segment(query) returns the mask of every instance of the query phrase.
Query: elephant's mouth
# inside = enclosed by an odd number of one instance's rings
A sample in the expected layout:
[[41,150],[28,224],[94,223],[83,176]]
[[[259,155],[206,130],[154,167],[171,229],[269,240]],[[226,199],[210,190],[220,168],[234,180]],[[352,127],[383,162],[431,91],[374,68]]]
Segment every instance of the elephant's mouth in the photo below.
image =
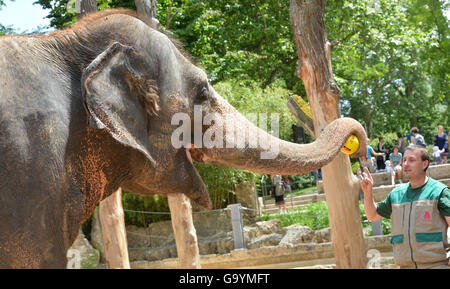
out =
[[194,147],[194,144],[192,144],[191,143],[190,148],[186,148],[186,153],[188,158],[191,163],[193,163],[193,159],[194,160],[198,162],[203,163],[208,161],[208,158],[201,150]]

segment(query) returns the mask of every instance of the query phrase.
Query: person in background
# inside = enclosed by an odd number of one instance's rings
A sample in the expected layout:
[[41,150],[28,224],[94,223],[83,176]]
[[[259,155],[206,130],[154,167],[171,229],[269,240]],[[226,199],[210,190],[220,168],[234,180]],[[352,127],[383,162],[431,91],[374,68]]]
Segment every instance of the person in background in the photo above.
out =
[[379,139],[378,147],[378,151],[381,155],[382,156],[377,156],[376,159],[377,169],[380,170],[384,170],[386,169],[385,164],[385,159],[386,155],[388,152],[388,150],[386,150],[383,143],[384,143],[384,139],[383,136],[380,136]]
[[285,189],[283,184],[282,177],[281,175],[273,175],[272,178],[272,184],[274,189],[273,194],[275,201],[276,206],[278,207],[281,214],[286,213],[287,213],[287,209],[285,203],[284,197]]
[[290,181],[288,176],[284,176],[284,180],[285,192],[288,193],[286,192],[291,192],[292,190],[291,191]]
[[448,150],[448,137],[446,133],[444,133],[444,129],[442,125],[438,125],[438,133],[434,135],[434,146],[437,146],[439,150],[440,156],[441,157],[444,164],[448,163],[447,162]]
[[423,136],[419,133],[419,129],[417,127],[413,127],[411,130],[411,132],[413,135],[411,138],[412,144],[417,145],[424,147],[426,147],[426,143]]
[[441,164],[442,160],[441,157],[441,153],[438,146],[434,146],[433,148],[433,152],[432,155],[434,160],[436,164]]
[[401,132],[397,132],[398,141],[397,145],[399,149],[399,152],[403,155],[406,148],[406,142]]
[[398,146],[394,146],[393,151],[390,155],[390,162],[392,170],[391,173],[391,177],[392,185],[396,184],[395,183],[395,176],[397,175],[400,184],[402,184],[402,162],[403,154],[399,152],[399,150]]
[[407,136],[408,145],[413,144],[412,140],[413,134],[411,131]]

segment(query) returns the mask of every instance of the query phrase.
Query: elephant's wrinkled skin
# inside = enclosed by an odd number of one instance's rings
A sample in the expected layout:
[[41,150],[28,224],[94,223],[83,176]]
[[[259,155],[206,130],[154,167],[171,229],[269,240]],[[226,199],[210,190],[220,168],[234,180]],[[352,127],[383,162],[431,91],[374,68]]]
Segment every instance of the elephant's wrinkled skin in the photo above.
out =
[[[171,144],[171,134],[178,127],[171,125],[171,118],[175,112],[185,112],[192,116],[195,104],[202,105],[203,112],[232,113],[240,126],[248,122],[209,86],[205,73],[187,60],[168,37],[150,27],[127,10],[114,10],[87,16],[72,28],[45,36],[9,36],[0,38],[0,267],[13,268],[64,268],[66,264],[66,251],[74,241],[80,226],[92,213],[97,204],[120,187],[143,195],[172,192],[184,193],[202,206],[210,209],[210,202],[205,186],[192,164],[191,159],[241,168],[266,173],[297,174],[315,170],[332,160],[350,134],[357,134],[365,148],[365,135],[361,126],[352,119],[341,119],[329,125],[314,144],[296,145],[273,138],[280,145],[280,153],[275,159],[261,160],[259,148],[228,149],[182,148],[176,149]],[[231,140],[225,133],[224,139]]]

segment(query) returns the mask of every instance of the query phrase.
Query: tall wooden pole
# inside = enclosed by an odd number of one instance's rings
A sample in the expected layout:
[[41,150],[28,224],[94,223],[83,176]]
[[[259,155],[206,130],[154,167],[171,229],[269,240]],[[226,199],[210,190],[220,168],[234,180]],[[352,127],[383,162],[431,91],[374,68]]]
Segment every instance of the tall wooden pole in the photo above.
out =
[[[339,98],[341,93],[334,80],[331,64],[331,50],[336,43],[329,43],[327,39],[324,18],[326,0],[290,0],[290,17],[294,40],[296,44],[299,63],[296,73],[303,81],[311,108],[313,119],[315,136],[317,137],[323,128],[332,121],[340,117]],[[332,241],[337,268],[365,268],[367,261],[366,252],[361,223],[358,200],[359,188],[359,182],[353,175],[349,158],[343,154],[339,154],[332,162],[322,168],[323,181],[329,213]]]
[[119,189],[100,203],[100,211],[99,209],[100,220],[105,251],[105,255],[108,268],[113,269],[130,269],[126,231],[124,219],[124,214],[122,204],[122,192],[120,187]]
[[170,193],[168,196],[168,200],[170,211],[171,211],[172,225],[174,232],[178,256],[178,260],[179,268],[188,269],[201,269],[197,237],[195,228],[193,224],[192,213],[192,207],[189,198],[183,194],[175,193]]
[[77,20],[79,20],[86,14],[92,12],[97,11],[97,0],[76,0],[76,6]]

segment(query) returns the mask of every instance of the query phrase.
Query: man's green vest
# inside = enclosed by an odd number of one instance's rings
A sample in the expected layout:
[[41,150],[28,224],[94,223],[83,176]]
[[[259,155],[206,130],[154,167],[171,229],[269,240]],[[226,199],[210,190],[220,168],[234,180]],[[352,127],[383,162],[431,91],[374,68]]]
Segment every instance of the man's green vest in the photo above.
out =
[[438,206],[438,201],[442,190],[447,186],[439,182],[429,177],[427,182],[423,187],[416,189],[415,194],[407,194],[410,183],[395,188],[390,195],[392,207],[391,221],[392,229],[392,237],[391,242],[394,248],[394,257],[396,264],[402,267],[423,268],[432,267],[433,265],[445,263],[447,259],[446,255],[446,251],[449,246],[447,238],[447,224],[444,216],[439,213]]

